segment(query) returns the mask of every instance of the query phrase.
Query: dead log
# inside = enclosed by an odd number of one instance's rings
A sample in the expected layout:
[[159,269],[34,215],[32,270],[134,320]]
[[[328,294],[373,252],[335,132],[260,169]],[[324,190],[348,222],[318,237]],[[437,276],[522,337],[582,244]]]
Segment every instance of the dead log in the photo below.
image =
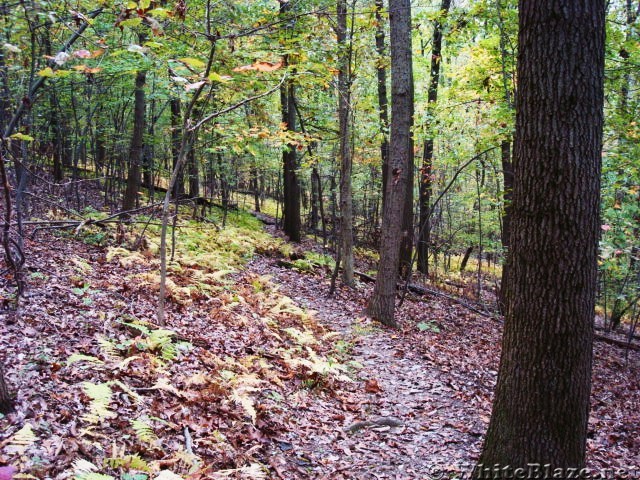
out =
[[257,219],[266,225],[276,225],[276,219],[270,216],[259,212],[251,211],[250,213]]
[[[480,315],[490,318],[496,319],[498,317],[495,313],[483,310],[472,305],[459,298],[434,289],[431,289],[413,284],[405,285],[398,284],[397,288],[401,289],[406,287],[410,292],[417,294],[421,296],[430,295],[442,297],[452,301]],[[376,281],[375,277],[362,272],[354,271],[354,275],[355,275],[362,280],[368,282],[374,282]]]
[[620,347],[626,349],[628,349],[636,351],[640,351],[640,345],[632,343],[630,343],[626,340],[620,340],[596,333],[594,338],[599,341]]

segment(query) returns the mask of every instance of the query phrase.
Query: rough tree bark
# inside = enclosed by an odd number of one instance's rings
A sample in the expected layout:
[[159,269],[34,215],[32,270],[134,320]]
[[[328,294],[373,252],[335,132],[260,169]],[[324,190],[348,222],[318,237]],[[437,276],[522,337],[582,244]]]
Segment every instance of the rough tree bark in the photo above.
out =
[[341,167],[340,176],[340,229],[342,269],[342,280],[345,285],[353,286],[355,281],[354,276],[353,241],[352,173],[351,131],[350,127],[351,119],[351,50],[352,46],[349,40],[347,27],[348,13],[347,0],[337,0],[337,26],[336,30],[339,54],[338,93],[339,147],[339,154]]
[[599,231],[599,206],[603,111],[604,28],[605,9],[603,0],[519,0],[519,21],[518,94],[516,99],[515,176],[514,180],[508,305],[505,321],[501,360],[492,415],[476,474],[482,473],[494,478],[508,477],[507,473],[494,472],[493,467],[526,468],[528,463],[549,464],[551,468],[584,467],[590,390],[593,330]]
[[382,13],[384,6],[383,0],[375,0],[376,33],[375,37],[377,58],[377,82],[378,104],[380,129],[382,137],[380,148],[381,152],[382,174],[382,190],[383,196],[382,200],[383,210],[386,198],[386,189],[388,176],[389,158],[388,127],[389,127],[388,110],[387,79],[385,37],[385,22]]
[[413,89],[411,43],[411,9],[410,0],[389,0],[390,35],[392,108],[391,123],[389,170],[385,204],[383,212],[380,259],[374,292],[369,302],[367,311],[370,316],[386,325],[396,326],[394,317],[396,288],[400,258],[400,246],[402,239],[402,220],[408,180],[411,174],[409,170],[413,153],[411,135],[413,104]]
[[423,154],[419,190],[419,230],[417,250],[417,268],[421,273],[428,274],[428,258],[431,228],[430,223],[430,206],[432,190],[432,169],[434,142],[434,135],[432,126],[433,116],[433,108],[437,102],[440,73],[443,30],[442,24],[446,19],[452,0],[442,0],[439,17],[435,20],[433,29],[431,63],[430,72],[431,76],[428,91],[428,134],[423,147]]
[[[301,238],[300,193],[300,185],[297,172],[298,164],[296,145],[288,144],[283,152],[283,191],[284,195],[283,210],[283,230],[292,242],[299,242]],[[280,90],[282,117],[282,122],[286,125],[286,129],[290,131],[296,131],[295,90],[293,80],[287,79],[282,85]],[[286,0],[280,0],[280,14],[284,19],[292,4]],[[283,65],[287,66],[289,62],[288,55],[283,56]]]

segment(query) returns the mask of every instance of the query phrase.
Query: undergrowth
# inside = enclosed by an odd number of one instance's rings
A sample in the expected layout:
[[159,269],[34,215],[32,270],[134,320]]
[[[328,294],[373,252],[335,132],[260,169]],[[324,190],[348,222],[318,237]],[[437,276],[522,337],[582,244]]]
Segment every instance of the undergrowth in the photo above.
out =
[[[344,342],[316,323],[314,315],[280,293],[269,277],[242,273],[242,265],[256,253],[286,253],[289,247],[263,231],[259,222],[244,212],[230,215],[225,229],[179,217],[175,237],[175,253],[169,264],[168,291],[174,310],[167,328],[153,324],[155,319],[131,313],[114,316],[108,310],[99,316],[103,321],[90,338],[80,338],[52,379],[65,389],[65,398],[73,400],[75,412],[73,440],[78,447],[63,465],[47,465],[43,458],[50,426],[34,417],[16,429],[3,441],[3,452],[14,466],[37,475],[23,478],[50,476],[44,472],[54,469],[56,478],[73,478],[81,480],[161,480],[185,478],[267,478],[267,459],[261,456],[262,436],[286,430],[290,402],[294,402],[300,390],[334,389],[351,378],[354,366],[348,365]],[[159,225],[140,217],[123,232],[121,227],[98,228],[104,236],[104,261],[116,275],[125,274],[129,291],[154,295],[159,282],[158,269]],[[96,309],[101,292],[91,286],[100,283],[91,260],[75,255],[71,260],[73,293]],[[197,330],[180,320],[180,309],[189,306],[200,320]],[[307,261],[330,264],[327,258],[308,254]],[[94,238],[93,227],[76,233]]]

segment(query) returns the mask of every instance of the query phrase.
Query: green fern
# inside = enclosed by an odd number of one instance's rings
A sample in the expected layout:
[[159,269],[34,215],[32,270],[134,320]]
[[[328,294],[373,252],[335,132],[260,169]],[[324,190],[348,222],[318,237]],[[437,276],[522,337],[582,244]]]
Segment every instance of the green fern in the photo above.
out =
[[110,382],[98,384],[94,384],[90,382],[84,382],[83,387],[84,393],[92,399],[89,407],[89,411],[81,418],[90,423],[96,424],[105,419],[114,417],[117,415],[109,408],[113,393],[110,386]]
[[153,429],[153,427],[148,423],[147,419],[137,419],[130,422],[133,429],[138,439],[143,443],[153,446],[157,445],[159,440]]
[[168,361],[174,360],[177,356],[178,353],[175,344],[173,344],[173,337],[175,336],[175,332],[163,329],[153,330],[148,337],[148,343],[150,351],[159,350],[162,358]]
[[126,455],[121,457],[110,457],[105,460],[105,465],[111,468],[121,468],[134,470],[147,472],[151,472],[151,468],[149,464],[137,454],[130,455]]

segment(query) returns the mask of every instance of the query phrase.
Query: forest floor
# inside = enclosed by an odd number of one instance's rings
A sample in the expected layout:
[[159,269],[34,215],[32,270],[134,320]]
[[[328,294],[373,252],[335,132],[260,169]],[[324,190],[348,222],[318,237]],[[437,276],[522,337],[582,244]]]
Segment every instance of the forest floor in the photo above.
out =
[[[251,248],[236,243],[240,230],[221,240],[250,261],[226,271],[203,267],[206,258],[185,259],[172,265],[167,327],[155,324],[157,264],[152,251],[89,245],[81,240],[46,232],[26,242],[28,288],[17,312],[7,309],[0,318],[0,354],[15,401],[15,411],[0,418],[0,479],[4,480],[2,465],[14,466],[23,478],[136,479],[266,478],[283,479],[401,479],[462,478],[477,458],[489,417],[500,352],[501,320],[481,315],[444,296],[408,297],[399,313],[400,329],[385,329],[362,315],[373,286],[359,282],[355,289],[339,287],[331,298],[327,271],[304,272],[281,266],[283,243],[268,236],[254,238]],[[594,469],[640,466],[640,353],[604,343],[596,342],[587,463]],[[308,239],[301,249],[318,249]]]

